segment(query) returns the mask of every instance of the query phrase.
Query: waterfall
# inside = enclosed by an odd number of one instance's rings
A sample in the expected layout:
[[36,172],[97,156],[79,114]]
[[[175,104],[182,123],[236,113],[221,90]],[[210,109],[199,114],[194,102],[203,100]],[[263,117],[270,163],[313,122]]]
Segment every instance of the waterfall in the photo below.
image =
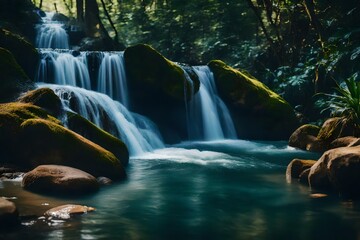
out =
[[39,87],[47,87],[53,90],[59,97],[62,101],[64,108],[75,112],[87,119],[106,131],[121,139],[128,147],[130,156],[135,156],[155,149],[164,147],[160,134],[155,124],[145,117],[128,111],[123,105],[104,94],[72,86],[63,86],[52,84],[39,84]]
[[97,91],[108,95],[112,98],[121,102],[124,106],[128,107],[128,98],[127,81],[125,72],[124,57],[124,52],[104,52],[102,58],[99,70],[98,77],[98,82]]
[[200,87],[198,92],[193,97],[191,101],[187,103],[188,127],[188,135],[191,140],[215,140],[228,138],[232,139],[236,139],[237,137],[234,125],[228,109],[224,103],[218,95],[213,74],[208,66],[197,66],[193,68],[200,81]]
[[36,46],[39,48],[43,48],[64,49],[69,49],[69,38],[64,28],[64,24],[59,22],[55,22],[51,20],[54,15],[54,12],[48,12],[45,17],[42,18],[43,22],[43,23],[37,26],[37,33]]
[[61,52],[54,51],[48,50],[41,50],[41,58],[38,71],[36,78],[37,83],[38,82],[53,83],[61,85],[67,85],[76,86],[88,89],[91,89],[91,83],[87,63],[86,52],[82,52],[77,56],[73,56],[69,51]]

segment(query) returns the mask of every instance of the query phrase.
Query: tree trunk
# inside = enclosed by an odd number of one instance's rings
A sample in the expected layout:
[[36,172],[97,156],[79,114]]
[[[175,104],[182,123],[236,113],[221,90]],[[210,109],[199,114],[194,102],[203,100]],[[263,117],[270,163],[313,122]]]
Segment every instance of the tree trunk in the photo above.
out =
[[87,36],[92,37],[99,38],[97,37],[110,39],[110,38],[107,31],[103,25],[100,18],[98,5],[96,0],[86,0],[85,3],[85,29]]
[[77,19],[79,23],[83,23],[84,21],[84,4],[83,0],[76,0],[77,17]]

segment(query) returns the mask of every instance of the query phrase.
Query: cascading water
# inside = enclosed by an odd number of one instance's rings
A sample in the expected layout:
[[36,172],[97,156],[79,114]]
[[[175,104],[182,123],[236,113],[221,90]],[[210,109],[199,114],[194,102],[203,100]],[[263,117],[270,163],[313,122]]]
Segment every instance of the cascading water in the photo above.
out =
[[80,52],[79,56],[74,56],[68,51],[64,52],[60,52],[48,50],[41,50],[41,58],[37,75],[37,82],[53,83],[63,85],[68,85],[81,87],[87,89],[91,89],[91,85],[89,73],[87,63],[86,52]]
[[121,102],[124,106],[128,107],[128,98],[127,81],[125,72],[124,59],[124,52],[106,52],[102,54],[102,59],[99,70],[97,91],[108,95],[112,98]]
[[39,87],[47,87],[53,90],[61,99],[64,107],[69,110],[76,112],[82,116],[95,124],[99,127],[123,140],[128,147],[130,156],[136,156],[155,149],[164,147],[161,137],[155,124],[146,118],[138,114],[131,113],[120,103],[103,94],[71,86],[63,86],[52,84],[39,84]]
[[59,22],[52,21],[52,17],[54,16],[54,12],[47,12],[45,17],[42,18],[43,22],[41,25],[37,26],[37,30],[38,32],[36,42],[36,47],[41,48],[65,49],[69,49],[69,37],[64,28],[64,24]]
[[198,66],[193,68],[200,81],[200,87],[198,93],[195,94],[192,99],[187,105],[188,123],[188,135],[191,140],[205,140],[236,139],[237,137],[234,125],[228,109],[224,103],[218,95],[213,74],[208,66]]

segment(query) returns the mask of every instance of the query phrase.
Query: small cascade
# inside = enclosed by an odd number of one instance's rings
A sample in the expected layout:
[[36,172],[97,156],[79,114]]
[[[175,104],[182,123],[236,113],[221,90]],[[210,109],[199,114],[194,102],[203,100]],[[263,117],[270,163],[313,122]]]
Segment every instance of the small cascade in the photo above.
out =
[[64,24],[59,22],[52,21],[52,17],[54,16],[54,12],[47,12],[45,17],[42,18],[43,22],[43,23],[37,26],[37,32],[36,47],[41,48],[64,49],[69,49],[69,38],[67,33],[65,29],[64,28]]
[[52,83],[63,85],[68,85],[81,87],[87,89],[91,89],[91,83],[87,63],[86,52],[82,52],[77,56],[75,56],[68,51],[62,51],[41,50],[41,58],[37,75],[36,80],[37,82]]
[[47,87],[53,90],[61,99],[66,110],[67,109],[76,112],[82,116],[95,124],[99,127],[123,140],[128,147],[130,156],[136,156],[155,149],[164,147],[160,134],[155,124],[145,117],[128,111],[122,104],[101,93],[99,93],[81,88],[70,86],[63,86],[51,84],[39,84],[39,87]]
[[106,94],[112,98],[112,99],[120,101],[124,106],[128,107],[128,98],[127,81],[125,72],[124,57],[124,52],[103,52],[102,55],[102,59],[99,70],[98,77],[98,82],[97,91]]
[[237,137],[234,125],[228,109],[224,103],[218,95],[213,74],[208,66],[198,66],[193,68],[200,81],[200,87],[198,92],[193,97],[191,101],[187,103],[188,125],[188,135],[191,140],[207,140],[232,139],[236,139]]

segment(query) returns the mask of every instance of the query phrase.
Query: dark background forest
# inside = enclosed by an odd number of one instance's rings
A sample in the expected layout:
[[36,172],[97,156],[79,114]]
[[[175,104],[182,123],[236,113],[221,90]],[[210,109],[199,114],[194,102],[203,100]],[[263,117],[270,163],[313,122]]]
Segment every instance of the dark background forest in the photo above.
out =
[[68,0],[48,1],[32,0],[34,4],[45,11],[57,11],[69,17],[75,22],[85,18],[82,12],[79,17],[79,7],[84,8],[85,16],[93,9],[98,10],[99,21],[95,21],[96,27],[100,23],[107,36],[120,43],[123,48],[139,43],[145,43],[151,45],[171,60],[196,65],[205,64],[213,59],[221,59],[230,65],[247,71],[285,98],[298,112],[304,123],[317,121],[327,117],[330,113],[320,111],[325,103],[324,99],[315,93],[324,92],[332,92],[334,87],[350,77],[356,78],[359,72],[360,46],[360,1],[356,0],[341,1],[337,0],[235,0],[231,1],[209,0],[198,0],[194,1],[184,0]]

